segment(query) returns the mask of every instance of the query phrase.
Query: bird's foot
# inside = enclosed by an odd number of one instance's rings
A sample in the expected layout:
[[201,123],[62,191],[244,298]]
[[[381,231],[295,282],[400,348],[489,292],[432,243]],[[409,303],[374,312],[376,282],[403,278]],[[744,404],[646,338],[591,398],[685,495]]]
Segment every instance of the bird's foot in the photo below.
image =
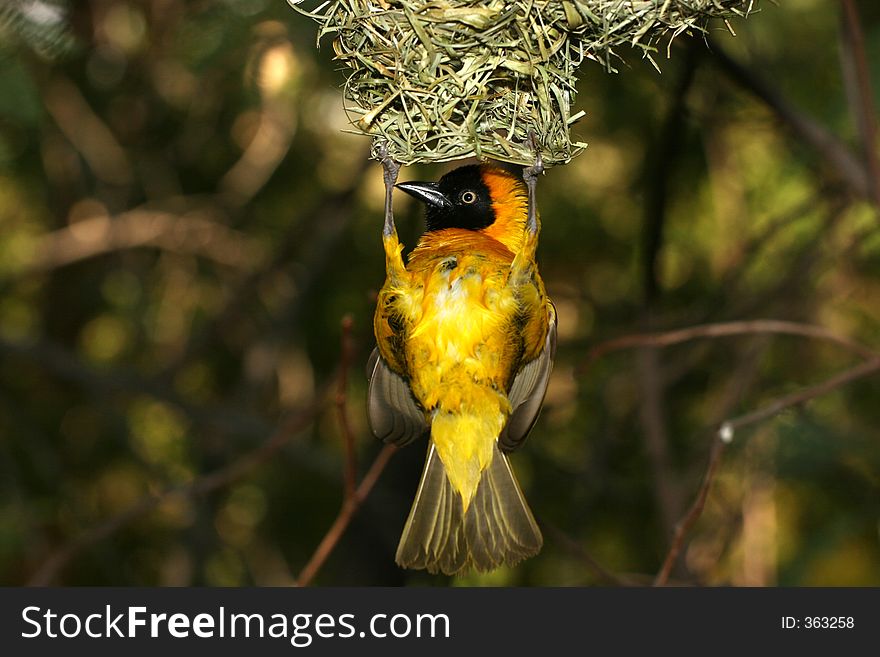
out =
[[387,144],[383,143],[378,146],[377,150],[383,169],[383,177],[385,188],[385,214],[383,232],[383,236],[389,236],[396,233],[396,229],[393,216],[393,208],[392,204],[393,188],[397,181],[401,165],[390,156],[388,152]]
[[538,144],[537,137],[533,130],[529,134],[529,139],[535,160],[533,165],[524,169],[523,174],[523,178],[526,184],[528,193],[528,209],[527,228],[532,234],[537,233],[538,229],[536,192],[538,176],[542,174],[544,170],[542,155]]

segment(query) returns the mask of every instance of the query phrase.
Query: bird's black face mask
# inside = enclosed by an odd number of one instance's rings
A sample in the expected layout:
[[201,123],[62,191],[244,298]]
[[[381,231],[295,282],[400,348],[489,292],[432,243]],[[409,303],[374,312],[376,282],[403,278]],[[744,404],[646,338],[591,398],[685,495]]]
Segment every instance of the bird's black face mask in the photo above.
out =
[[405,182],[395,186],[426,204],[426,231],[434,231],[449,228],[458,228],[476,231],[490,226],[495,220],[489,189],[481,178],[479,165],[469,165],[454,170],[442,177],[439,182]]

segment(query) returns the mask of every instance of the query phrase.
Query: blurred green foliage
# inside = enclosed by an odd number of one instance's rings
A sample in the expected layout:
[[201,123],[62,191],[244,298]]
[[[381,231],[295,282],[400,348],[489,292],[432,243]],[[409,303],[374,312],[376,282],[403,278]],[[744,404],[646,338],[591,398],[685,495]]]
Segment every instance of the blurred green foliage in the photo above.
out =
[[[380,449],[365,426],[363,361],[371,348],[372,302],[383,279],[380,172],[363,138],[348,134],[330,42],[314,48],[314,26],[279,0],[94,0],[73,3],[44,0],[9,5],[0,23],[0,584],[264,585],[292,583],[329,527],[342,503],[343,438],[333,404],[343,316],[352,316],[357,356],[349,371],[346,409],[354,430],[360,474]],[[618,76],[584,65],[578,104],[587,111],[575,134],[591,146],[569,166],[551,169],[540,184],[542,273],[560,314],[560,351],[543,414],[526,447],[512,458],[533,509],[550,530],[542,554],[514,569],[454,579],[398,570],[392,560],[425,454],[416,446],[397,453],[317,578],[317,584],[585,585],[602,582],[571,545],[584,549],[610,572],[637,582],[650,581],[666,554],[672,525],[691,503],[703,474],[716,424],[850,367],[858,358],[835,344],[792,336],[757,335],[690,342],[660,350],[611,352],[580,369],[591,346],[622,335],[731,320],[776,318],[818,325],[880,349],[880,243],[877,210],[843,183],[838,171],[755,96],[733,82],[711,49],[724,50],[858,154],[858,133],[840,64],[838,2],[805,1],[762,5],[759,14],[733,25],[737,38],[712,25],[711,44],[679,38],[659,73],[634,56]],[[672,579],[679,582],[745,585],[880,585],[880,383],[875,375],[736,434]],[[129,513],[149,497],[241,461],[276,432],[286,414],[303,413],[316,396],[326,400],[316,418],[270,458],[204,494],[167,497],[152,511]],[[880,9],[865,0],[860,6],[874,90],[880,89]],[[404,242],[413,246],[422,227],[417,207],[398,197],[398,221]],[[404,179],[436,178],[449,167],[405,169]]]

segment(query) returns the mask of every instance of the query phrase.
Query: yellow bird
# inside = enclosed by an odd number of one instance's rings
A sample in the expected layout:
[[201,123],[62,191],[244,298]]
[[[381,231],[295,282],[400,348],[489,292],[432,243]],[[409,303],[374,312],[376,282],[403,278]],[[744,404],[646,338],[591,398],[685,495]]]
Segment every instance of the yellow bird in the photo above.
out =
[[368,415],[372,431],[382,440],[402,446],[428,434],[430,443],[421,481],[397,550],[396,561],[402,567],[454,574],[474,568],[484,572],[537,554],[543,539],[506,456],[522,444],[536,420],[546,392],[556,347],[556,312],[544,289],[535,258],[539,229],[534,193],[539,164],[525,170],[524,180],[492,164],[463,166],[445,175],[437,182],[407,182],[395,186],[426,204],[426,231],[404,265],[391,211],[391,187],[396,181],[398,166],[386,159],[386,223],[383,237],[387,278],[379,295],[373,324],[377,343],[369,363]]

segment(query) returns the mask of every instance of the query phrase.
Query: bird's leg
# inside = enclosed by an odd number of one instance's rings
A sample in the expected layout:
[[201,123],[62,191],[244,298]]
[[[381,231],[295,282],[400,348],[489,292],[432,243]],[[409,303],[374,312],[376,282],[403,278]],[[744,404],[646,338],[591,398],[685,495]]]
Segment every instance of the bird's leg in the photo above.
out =
[[527,186],[528,200],[527,228],[530,234],[536,235],[538,231],[537,204],[536,195],[537,177],[543,173],[544,169],[542,157],[540,150],[537,143],[537,138],[534,132],[530,130],[529,137],[533,152],[535,156],[535,161],[533,165],[524,169],[523,178]]
[[396,183],[401,165],[390,156],[386,144],[381,144],[378,149],[383,169],[383,178],[385,186],[385,213],[383,231],[383,243],[386,259],[386,273],[389,279],[397,284],[404,279],[406,272],[401,253],[403,248],[398,239],[396,228],[394,221],[392,204],[393,188]]
[[400,164],[393,159],[388,153],[386,144],[382,144],[379,148],[379,152],[383,169],[383,175],[385,187],[385,212],[383,232],[383,237],[389,237],[396,234],[396,229],[394,221],[392,203],[393,188],[397,180],[400,168]]
[[535,157],[534,164],[523,169],[523,178],[527,188],[528,202],[526,228],[523,243],[511,266],[512,275],[509,283],[515,286],[531,279],[534,271],[539,228],[536,192],[538,176],[544,171],[542,156],[537,143],[537,138],[534,132],[530,130],[529,139]]

